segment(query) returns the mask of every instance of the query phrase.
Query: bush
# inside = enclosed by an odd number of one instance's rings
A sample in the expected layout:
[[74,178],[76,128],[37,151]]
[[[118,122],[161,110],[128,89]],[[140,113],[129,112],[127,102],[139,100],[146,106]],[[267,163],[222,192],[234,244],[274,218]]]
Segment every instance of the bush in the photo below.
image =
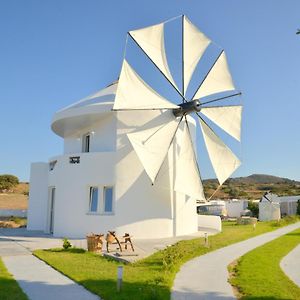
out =
[[300,198],[297,202],[297,209],[296,214],[299,215],[300,215]]
[[253,216],[254,217],[258,218],[259,212],[259,207],[258,203],[252,202],[254,201],[249,201],[248,206],[248,208],[251,212]]
[[14,187],[18,184],[19,184],[19,178],[13,175],[5,174],[4,175],[0,175],[0,191],[12,189]]
[[64,238],[63,241],[63,248],[66,250],[72,247],[71,243],[70,242],[67,238]]

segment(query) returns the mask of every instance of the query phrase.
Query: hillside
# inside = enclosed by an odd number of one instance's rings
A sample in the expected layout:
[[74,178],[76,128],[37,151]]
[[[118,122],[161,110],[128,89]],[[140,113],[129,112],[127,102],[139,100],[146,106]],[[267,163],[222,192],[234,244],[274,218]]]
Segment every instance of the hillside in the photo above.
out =
[[[286,178],[283,178],[269,175],[261,174],[254,174],[249,176],[245,177],[230,178],[225,182],[220,190],[216,192],[212,199],[222,199],[239,198],[256,199],[260,199],[266,191],[271,191],[281,196],[296,195],[300,195],[300,182]],[[204,181],[204,186],[205,194],[208,199],[212,194],[218,187],[218,183],[216,179],[209,179]]]
[[20,183],[15,187],[14,186],[13,190],[6,193],[0,193],[0,209],[27,209],[28,204],[28,200],[29,184],[27,183]]

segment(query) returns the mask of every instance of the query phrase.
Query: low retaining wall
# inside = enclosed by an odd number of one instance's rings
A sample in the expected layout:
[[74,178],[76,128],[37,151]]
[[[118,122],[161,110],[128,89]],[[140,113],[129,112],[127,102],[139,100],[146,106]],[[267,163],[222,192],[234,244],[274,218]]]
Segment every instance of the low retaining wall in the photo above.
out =
[[219,232],[223,231],[222,230],[222,225],[221,218],[218,216],[202,215],[198,215],[198,227],[202,228],[206,228],[215,230]]
[[1,209],[0,212],[0,217],[8,217],[12,216],[17,217],[23,217],[23,218],[27,217],[27,210],[13,210],[5,209]]

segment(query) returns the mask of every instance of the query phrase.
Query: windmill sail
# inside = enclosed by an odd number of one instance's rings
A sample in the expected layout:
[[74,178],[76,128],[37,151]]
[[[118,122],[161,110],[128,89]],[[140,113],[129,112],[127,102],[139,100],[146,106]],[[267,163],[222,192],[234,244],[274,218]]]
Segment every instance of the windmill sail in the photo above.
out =
[[198,89],[193,99],[197,99],[213,94],[226,91],[234,90],[235,88],[229,70],[226,58],[225,52],[223,51],[215,63],[205,79]]
[[195,27],[185,15],[183,18],[183,59],[184,67],[183,72],[184,72],[183,76],[184,80],[184,96],[185,94],[191,78],[198,63],[211,41],[201,32],[200,32],[196,26]]
[[237,140],[240,141],[241,133],[241,122],[242,110],[242,106],[237,105],[235,106],[225,106],[209,107],[205,107],[201,108],[201,113],[203,114],[211,120],[221,128]]
[[174,190],[178,192],[182,193],[199,200],[205,200],[205,197],[202,184],[199,170],[195,154],[193,145],[187,123],[184,123],[184,127],[182,139],[180,144],[181,146],[179,157],[177,161],[175,185]]
[[179,91],[177,86],[173,78],[169,69],[166,57],[164,39],[164,22],[156,25],[143,28],[138,30],[130,31],[129,34],[136,42],[145,53],[172,84],[175,88]]
[[146,172],[150,178],[153,183],[167,154],[174,136],[176,133],[179,124],[181,120],[174,117],[171,111],[166,111],[150,122],[151,123],[146,124],[146,128],[132,133],[127,134],[130,141]]
[[124,60],[119,80],[113,110],[124,110],[147,109],[163,109],[170,108],[168,109],[178,108],[178,106],[168,101],[168,100],[161,96],[139,77],[139,76],[131,67],[126,60]]
[[199,118],[200,125],[204,138],[206,146],[212,165],[217,177],[221,186],[230,176],[240,165],[240,161],[232,152],[221,140],[202,119]]

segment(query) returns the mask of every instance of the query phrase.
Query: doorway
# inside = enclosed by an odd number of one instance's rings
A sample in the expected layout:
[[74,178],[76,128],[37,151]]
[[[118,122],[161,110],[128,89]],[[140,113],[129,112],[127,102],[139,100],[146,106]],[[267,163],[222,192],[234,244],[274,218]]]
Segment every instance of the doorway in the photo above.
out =
[[52,234],[53,234],[54,224],[54,216],[55,198],[55,187],[50,187],[49,192],[49,233]]

